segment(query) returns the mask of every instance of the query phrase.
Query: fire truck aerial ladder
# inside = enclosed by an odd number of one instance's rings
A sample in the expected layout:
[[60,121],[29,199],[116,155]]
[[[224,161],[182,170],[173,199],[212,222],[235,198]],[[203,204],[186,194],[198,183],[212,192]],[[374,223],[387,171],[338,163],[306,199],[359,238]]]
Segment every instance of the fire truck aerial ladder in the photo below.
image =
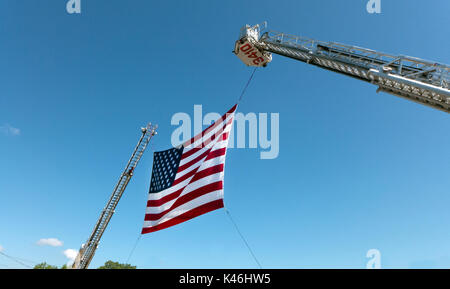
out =
[[86,243],[82,245],[78,254],[71,268],[74,269],[87,269],[92,259],[99,244],[101,238],[111,218],[118,203],[130,180],[133,175],[134,171],[146,148],[151,139],[156,133],[157,125],[148,124],[147,127],[141,129],[142,134],[134,151],[118,181],[106,205],[102,211],[98,220],[91,234]]
[[291,58],[329,70],[372,83],[378,87],[377,92],[382,91],[423,104],[448,113],[450,112],[450,66],[442,64],[435,63],[408,56],[396,56],[378,52],[373,50],[331,42],[320,41],[273,31],[265,31],[266,23],[262,25],[244,26],[241,30],[239,38],[235,45],[234,53],[248,66],[265,67],[272,59],[272,53]]

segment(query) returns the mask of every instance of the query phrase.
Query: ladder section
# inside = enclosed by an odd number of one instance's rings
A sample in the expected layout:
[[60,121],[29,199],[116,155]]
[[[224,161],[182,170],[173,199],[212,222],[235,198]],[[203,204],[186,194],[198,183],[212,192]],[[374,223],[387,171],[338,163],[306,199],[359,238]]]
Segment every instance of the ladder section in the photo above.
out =
[[[266,24],[251,26],[247,25],[242,28],[234,52],[244,63],[250,66],[264,66],[272,59],[268,55],[264,62],[254,60],[258,55],[266,53],[273,53],[294,59],[368,82],[378,86],[378,91],[383,91],[450,113],[450,66],[443,64],[435,63],[412,57],[391,55],[368,49],[332,42],[326,42],[269,30],[265,32]],[[257,53],[253,52],[256,47]]]
[[156,134],[156,128],[158,127],[148,124],[146,128],[141,129],[142,134],[136,147],[123,172],[120,177],[118,182],[115,187],[95,226],[88,240],[82,246],[72,268],[83,269],[88,268],[97,248],[101,238],[110,220],[115,211],[115,209],[133,174],[135,169],[145,150],[152,137]]
[[369,82],[378,86],[378,91],[384,91],[450,113],[450,67],[444,64],[434,63],[412,57],[391,55],[363,48],[331,42],[325,42],[273,31],[268,31],[263,34],[259,40],[260,48],[266,51],[292,58],[336,72]]

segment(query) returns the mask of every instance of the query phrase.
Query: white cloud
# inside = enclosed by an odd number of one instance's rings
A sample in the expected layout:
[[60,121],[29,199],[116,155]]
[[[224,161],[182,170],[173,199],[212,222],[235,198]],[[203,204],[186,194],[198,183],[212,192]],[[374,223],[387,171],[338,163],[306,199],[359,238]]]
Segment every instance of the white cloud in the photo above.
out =
[[4,246],[3,248],[0,244],[0,252],[3,252],[4,248]]
[[58,247],[63,246],[63,242],[55,238],[48,238],[46,239],[39,239],[41,240],[37,241],[37,245],[42,246],[46,246],[46,245],[54,247]]
[[0,125],[0,132],[6,135],[19,136],[21,132],[20,129],[14,127],[9,124],[2,124],[4,125]]
[[78,251],[74,249],[67,249],[63,251],[63,253],[69,260],[70,261],[66,264],[69,266],[72,265],[72,264],[75,260],[78,254]]

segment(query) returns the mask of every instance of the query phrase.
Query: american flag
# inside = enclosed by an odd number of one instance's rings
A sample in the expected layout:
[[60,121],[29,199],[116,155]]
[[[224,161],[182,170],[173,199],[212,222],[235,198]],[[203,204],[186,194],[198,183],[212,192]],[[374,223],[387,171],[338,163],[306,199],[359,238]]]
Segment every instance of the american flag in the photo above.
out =
[[150,188],[142,234],[153,232],[178,224],[214,210],[224,207],[223,200],[223,185],[225,160],[229,134],[231,129],[234,115],[237,105],[236,105],[209,127],[179,147],[154,153],[154,158]]

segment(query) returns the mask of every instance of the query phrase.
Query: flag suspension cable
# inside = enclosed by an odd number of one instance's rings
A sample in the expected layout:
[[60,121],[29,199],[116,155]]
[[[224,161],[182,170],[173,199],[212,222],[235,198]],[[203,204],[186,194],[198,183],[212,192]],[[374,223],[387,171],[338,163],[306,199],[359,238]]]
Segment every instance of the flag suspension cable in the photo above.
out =
[[225,209],[226,213],[230,220],[233,224],[236,230],[245,244],[250,253],[259,267],[261,270],[262,268],[262,267],[256,256],[243,235],[239,229],[236,223],[233,219],[230,213],[226,207]]
[[[32,266],[28,265],[23,262],[19,260],[19,258],[8,255],[0,251],[0,254],[6,257],[7,258],[12,260],[19,264],[20,264],[25,267],[29,268],[33,268]],[[28,262],[32,263],[31,262],[32,261],[26,261]],[[26,260],[22,259],[20,259],[24,261]],[[36,262],[32,262],[33,263],[34,263]]]
[[[239,229],[236,223],[233,219],[228,209],[226,207],[225,209],[226,213],[230,220],[233,224],[236,230],[245,244],[250,253],[259,267],[261,269],[263,268],[253,252],[245,238]],[[249,85],[250,84],[257,69],[257,67],[255,67],[252,72],[250,77],[247,82],[238,100],[238,104],[239,104],[243,97]]]
[[252,80],[255,73],[257,69],[257,68],[256,66],[253,70],[251,75],[242,92],[238,100],[238,104],[239,104],[243,97],[249,85]]
[[128,264],[130,259],[136,248],[142,236],[143,235],[139,233],[139,235],[129,255],[126,262]]

